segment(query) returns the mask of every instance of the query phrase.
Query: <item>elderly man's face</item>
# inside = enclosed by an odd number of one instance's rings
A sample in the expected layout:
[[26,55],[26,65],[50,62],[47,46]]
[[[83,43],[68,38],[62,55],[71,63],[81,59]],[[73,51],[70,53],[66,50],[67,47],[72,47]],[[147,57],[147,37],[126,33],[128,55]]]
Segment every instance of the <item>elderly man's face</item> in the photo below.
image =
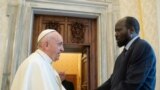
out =
[[129,30],[127,30],[127,28],[125,26],[125,20],[121,20],[116,24],[115,29],[115,37],[117,41],[117,45],[120,47],[124,46],[125,45],[129,42],[130,37]]
[[52,33],[53,37],[51,35],[51,37],[48,44],[48,50],[50,55],[49,55],[54,61],[59,59],[60,54],[63,50],[64,51],[63,43],[63,39],[62,39],[61,35],[60,35],[57,33]]

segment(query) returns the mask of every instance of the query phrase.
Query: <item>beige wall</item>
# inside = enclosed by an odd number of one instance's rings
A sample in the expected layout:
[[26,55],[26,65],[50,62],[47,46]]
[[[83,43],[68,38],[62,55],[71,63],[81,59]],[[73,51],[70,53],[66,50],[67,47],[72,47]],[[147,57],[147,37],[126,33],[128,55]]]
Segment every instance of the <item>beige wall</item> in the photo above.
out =
[[[142,19],[142,15],[140,14],[142,14],[141,5],[139,0],[129,0],[131,1],[124,0],[120,0],[119,3],[120,11],[119,9],[120,13],[120,17],[119,15],[120,18],[127,16],[132,16],[136,17],[139,21],[141,26],[141,29],[143,29]],[[143,34],[142,30],[140,33],[142,37],[143,35],[141,34]]]
[[81,75],[81,61],[80,63],[81,59],[81,54],[79,53],[63,53],[60,55],[60,59],[57,61],[53,63],[53,67],[59,72],[65,72],[67,74],[76,74],[77,75],[77,87],[78,89],[79,90],[80,90],[80,87],[79,88],[78,86],[80,86]]
[[[160,81],[160,66],[159,63],[160,64],[160,4],[160,0],[156,0],[157,2],[157,16],[158,24],[157,22],[158,27],[158,31],[157,29],[159,36],[158,34],[159,38],[158,37],[159,41],[158,39],[159,43],[157,46],[159,46],[158,51],[159,49],[159,52],[157,61],[158,64],[157,65],[157,80]],[[157,90],[160,90],[160,85],[159,84],[160,82],[158,82],[157,83]]]
[[157,11],[158,11],[156,6],[157,4],[156,0],[119,0],[120,14],[120,18],[128,15],[130,16],[134,16],[135,17],[139,20],[141,27],[140,36],[144,39],[148,41],[152,46],[156,54],[157,59],[157,79],[156,79],[157,81],[156,90],[160,90],[160,86],[158,85],[160,82],[160,77],[158,75],[160,75],[160,60],[159,62],[160,58],[159,53],[160,53],[159,38],[158,26],[157,17]]
[[158,25],[157,10],[158,12],[156,5],[156,0],[142,0],[142,5],[143,15],[144,31],[144,39],[148,41],[153,47],[155,51],[157,58],[157,75],[156,79],[157,81],[156,88],[157,86],[156,90],[160,90],[160,84],[159,86],[160,80],[160,76],[159,78],[160,72],[160,56],[158,56],[159,54],[157,53],[160,53],[159,37],[158,29]]

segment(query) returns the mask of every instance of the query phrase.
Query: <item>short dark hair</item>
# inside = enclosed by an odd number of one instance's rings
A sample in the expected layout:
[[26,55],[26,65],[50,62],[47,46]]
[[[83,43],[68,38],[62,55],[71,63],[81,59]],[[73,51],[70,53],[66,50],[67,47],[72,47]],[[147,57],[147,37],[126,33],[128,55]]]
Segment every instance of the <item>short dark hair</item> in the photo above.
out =
[[130,16],[126,16],[128,17],[124,17],[126,18],[126,22],[125,22],[127,30],[128,29],[132,27],[134,28],[136,33],[139,34],[140,26],[138,20],[135,18]]

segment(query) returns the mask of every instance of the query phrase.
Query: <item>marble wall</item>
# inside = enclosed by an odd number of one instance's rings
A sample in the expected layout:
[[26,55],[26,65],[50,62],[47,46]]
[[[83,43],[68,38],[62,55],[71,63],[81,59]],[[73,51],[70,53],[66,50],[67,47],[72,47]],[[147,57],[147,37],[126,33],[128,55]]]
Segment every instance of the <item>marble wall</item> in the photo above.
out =
[[11,69],[12,60],[14,45],[15,37],[14,39],[14,34],[16,29],[15,29],[16,27],[18,8],[20,4],[19,5],[20,1],[21,0],[1,0],[0,3],[0,32],[1,30],[0,37],[1,35],[0,41],[1,45],[0,43],[0,52],[2,53],[0,57],[0,86],[1,90],[9,90],[9,87],[7,87],[11,84],[10,81],[11,71],[12,67]]
[[8,24],[7,9],[7,5],[8,5],[6,1],[7,0],[0,0],[0,53],[1,51],[0,58],[0,89],[1,87],[3,73],[4,61],[5,63],[4,59],[5,60],[6,49],[7,45],[8,35],[7,37],[8,33]]

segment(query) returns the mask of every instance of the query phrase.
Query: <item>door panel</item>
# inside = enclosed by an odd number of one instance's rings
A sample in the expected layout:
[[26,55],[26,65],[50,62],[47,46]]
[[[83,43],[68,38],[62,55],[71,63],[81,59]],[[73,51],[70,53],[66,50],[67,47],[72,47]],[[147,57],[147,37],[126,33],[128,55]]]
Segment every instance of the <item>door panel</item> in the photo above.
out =
[[[86,58],[84,58],[83,63],[83,68],[82,68],[84,72],[83,75],[83,80],[84,90],[94,90],[97,86],[97,20],[95,19],[84,18],[72,17],[63,16],[45,15],[36,15],[38,14],[34,15],[34,22],[32,36],[32,52],[34,52],[36,50],[37,46],[37,39],[39,34],[42,30],[50,28],[51,29],[55,29],[62,35],[64,42],[64,47],[67,48],[68,51],[76,51],[81,52],[81,47],[88,46],[91,48],[83,52],[84,53],[90,52],[87,56],[83,55],[83,57],[88,57]],[[87,58],[89,58],[90,56],[90,62]],[[88,82],[87,80],[88,78]],[[86,76],[88,77],[85,77]]]
[[64,44],[76,44],[87,45],[85,44],[89,45],[91,42],[91,34],[93,23],[96,20],[94,19],[78,18],[73,17],[59,16],[40,15],[35,15],[34,26],[33,32],[33,36],[35,37],[32,43],[33,43],[33,46],[32,50],[34,51],[36,47],[36,43],[35,45],[34,43],[37,39],[39,34],[42,30],[49,29],[54,29],[58,31],[62,36],[64,41]]

